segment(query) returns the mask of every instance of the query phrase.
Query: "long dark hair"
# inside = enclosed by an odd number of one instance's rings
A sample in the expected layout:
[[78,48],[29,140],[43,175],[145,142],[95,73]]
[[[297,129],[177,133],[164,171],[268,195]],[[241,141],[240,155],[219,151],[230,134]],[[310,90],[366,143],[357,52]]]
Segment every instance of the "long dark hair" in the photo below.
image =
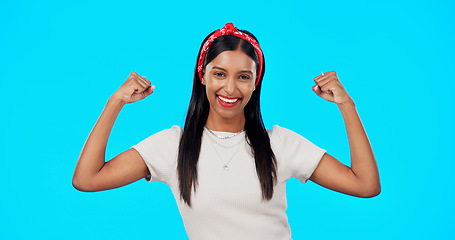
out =
[[[197,165],[201,148],[202,134],[208,117],[210,106],[206,94],[205,86],[203,85],[197,71],[197,59],[194,73],[192,94],[189,105],[183,132],[180,141],[178,156],[178,171],[180,196],[191,208],[191,196],[192,190],[196,191],[198,181],[197,169]],[[260,108],[260,94],[262,82],[265,70],[265,59],[264,59],[261,76],[255,90],[244,109],[245,119],[245,127],[246,139],[252,150],[255,160],[256,170],[260,183],[262,191],[262,199],[270,200],[273,195],[273,187],[276,183],[276,171],[277,165],[275,156],[270,145],[270,140],[262,119]],[[253,46],[247,41],[232,35],[227,35],[216,38],[210,46],[205,57],[203,68],[215,58],[223,51],[233,51],[240,49],[247,55],[251,57],[256,64],[258,73],[259,69],[259,60],[256,52]],[[245,30],[239,30],[249,35],[256,40],[256,36]],[[200,54],[202,46],[213,32],[204,39],[199,51],[198,58]]]

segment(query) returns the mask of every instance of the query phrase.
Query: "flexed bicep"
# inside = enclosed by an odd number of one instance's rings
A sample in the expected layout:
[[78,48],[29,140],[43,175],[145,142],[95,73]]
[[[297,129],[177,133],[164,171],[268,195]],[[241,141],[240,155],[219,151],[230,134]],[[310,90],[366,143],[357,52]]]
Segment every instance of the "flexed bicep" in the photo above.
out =
[[101,191],[120,187],[136,181],[149,175],[150,173],[144,161],[139,153],[134,149],[129,149],[129,150],[122,152],[112,159],[106,162],[98,172],[90,178],[80,179],[79,181],[73,182],[74,187],[81,191],[92,192],[97,191]]
[[371,197],[375,196],[369,189],[367,185],[362,183],[357,177],[350,167],[347,166],[329,154],[325,153],[319,163],[315,170],[310,178],[310,180],[322,186],[335,191],[354,196],[359,197]]

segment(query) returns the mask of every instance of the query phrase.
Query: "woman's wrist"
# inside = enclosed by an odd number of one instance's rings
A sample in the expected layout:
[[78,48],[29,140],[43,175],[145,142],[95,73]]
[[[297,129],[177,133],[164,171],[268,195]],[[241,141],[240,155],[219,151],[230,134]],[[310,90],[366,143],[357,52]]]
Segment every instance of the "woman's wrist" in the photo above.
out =
[[345,99],[347,100],[340,103],[337,103],[337,105],[341,110],[341,108],[350,107],[355,107],[355,104],[351,97],[348,97],[348,99]]
[[113,97],[109,98],[108,102],[106,103],[105,110],[110,109],[117,113],[117,114],[121,111],[123,107],[126,103],[124,102],[120,99],[116,98],[112,96]]
[[114,95],[112,95],[109,99],[107,104],[123,107],[126,103],[124,102],[119,98]]

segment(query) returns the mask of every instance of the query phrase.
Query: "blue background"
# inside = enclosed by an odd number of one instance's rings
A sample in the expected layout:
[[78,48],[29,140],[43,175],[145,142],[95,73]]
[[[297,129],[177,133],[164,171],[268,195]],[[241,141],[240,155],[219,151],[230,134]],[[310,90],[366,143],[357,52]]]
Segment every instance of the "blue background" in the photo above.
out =
[[169,127],[183,124],[190,93],[197,52],[204,36],[232,21],[239,29],[247,29],[257,36],[265,54],[266,68],[262,96],[263,117],[268,128],[276,124],[298,132],[348,165],[350,161],[349,148],[343,121],[337,106],[318,97],[312,92],[313,78],[322,72],[334,70],[355,102],[373,147],[381,175],[382,193],[375,198],[363,199],[337,193],[310,182],[304,185],[295,179],[288,181],[288,215],[294,239],[454,239],[453,216],[455,212],[453,178],[455,141],[454,70],[455,7],[452,1],[281,1],[159,1],[0,1],[0,85],[1,91],[0,144],[0,239],[187,239],[185,230],[171,191],[164,183],[148,183],[142,180],[118,189],[94,193],[78,192],[71,184],[73,171],[84,143],[109,98],[133,71],[145,76],[156,85],[155,93],[142,101],[126,105],[116,121],[107,146],[106,159],[110,159],[152,134]]

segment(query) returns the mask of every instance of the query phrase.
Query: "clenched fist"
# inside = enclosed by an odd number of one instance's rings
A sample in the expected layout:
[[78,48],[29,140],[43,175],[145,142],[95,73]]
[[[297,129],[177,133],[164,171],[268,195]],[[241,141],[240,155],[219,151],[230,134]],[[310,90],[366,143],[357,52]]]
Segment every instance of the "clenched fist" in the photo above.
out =
[[132,103],[143,99],[152,93],[155,87],[155,86],[150,84],[152,83],[144,77],[139,76],[136,72],[132,72],[127,79],[113,95],[112,97],[119,100],[123,103]]
[[312,89],[317,95],[326,100],[332,102],[339,104],[347,103],[348,102],[352,102],[352,100],[339,80],[335,71],[330,71],[318,76],[314,78],[315,84]]

